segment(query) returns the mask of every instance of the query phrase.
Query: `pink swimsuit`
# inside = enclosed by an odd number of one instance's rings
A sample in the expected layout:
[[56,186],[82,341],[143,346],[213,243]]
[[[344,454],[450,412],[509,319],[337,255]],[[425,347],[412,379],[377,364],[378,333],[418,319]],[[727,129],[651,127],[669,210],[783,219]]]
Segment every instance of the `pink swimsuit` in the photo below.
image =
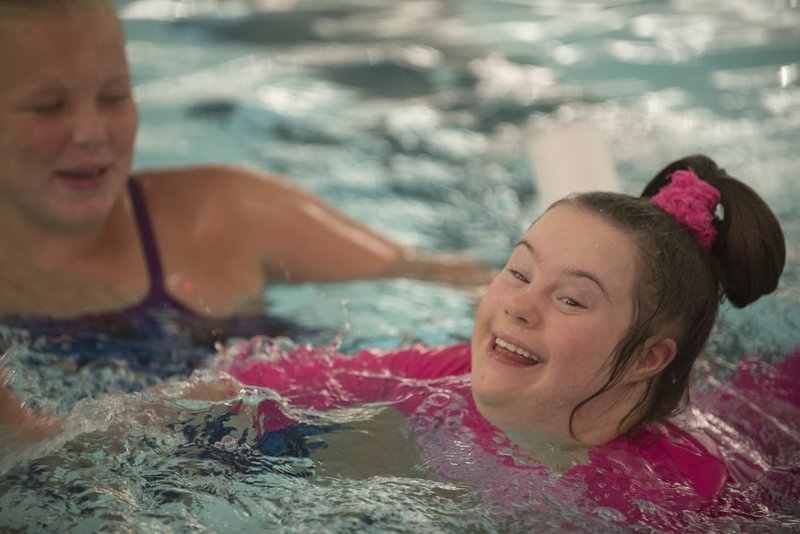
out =
[[[689,517],[694,528],[705,519],[733,513],[747,517],[758,513],[758,505],[770,500],[766,495],[758,503],[738,491],[727,491],[728,482],[750,484],[767,476],[780,478],[780,470],[772,470],[758,449],[764,444],[747,443],[743,453],[741,436],[732,437],[729,428],[719,429],[712,413],[695,414],[690,433],[671,423],[650,427],[635,438],[621,437],[589,452],[589,463],[575,465],[560,474],[516,452],[506,437],[479,413],[472,398],[469,382],[470,350],[466,345],[447,347],[416,346],[396,351],[364,350],[353,356],[303,348],[282,355],[263,348],[264,339],[254,338],[233,360],[230,373],[244,383],[272,388],[298,408],[322,409],[371,402],[390,403],[407,416],[407,425],[413,431],[426,467],[445,476],[468,483],[479,489],[482,498],[530,504],[557,499],[563,506],[624,524],[641,523],[667,531],[684,530],[674,511],[682,511],[679,517]],[[797,424],[798,390],[796,382],[800,353],[795,353],[782,364],[791,373],[778,388],[777,396],[794,402],[794,424]],[[256,425],[259,431],[279,429],[293,422],[270,403],[262,403]],[[783,486],[777,493],[784,499],[798,496],[796,441],[794,442],[794,472],[773,482]],[[759,390],[760,377],[750,376],[748,391]],[[747,491],[762,491],[758,484]],[[776,385],[775,373],[771,373],[772,385]]]

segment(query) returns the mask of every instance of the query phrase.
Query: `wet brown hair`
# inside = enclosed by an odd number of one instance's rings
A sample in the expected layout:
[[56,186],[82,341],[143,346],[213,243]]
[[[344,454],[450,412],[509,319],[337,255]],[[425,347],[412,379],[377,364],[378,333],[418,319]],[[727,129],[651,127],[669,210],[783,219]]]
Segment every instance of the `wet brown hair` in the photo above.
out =
[[[602,395],[614,387],[631,367],[647,340],[657,336],[674,339],[677,347],[676,355],[665,369],[649,379],[644,395],[620,423],[620,430],[628,420],[638,417],[630,426],[629,432],[639,431],[647,424],[664,420],[680,411],[686,405],[692,367],[710,335],[722,298],[740,308],[775,290],[785,262],[785,241],[779,222],[762,198],[748,185],[729,175],[707,156],[694,155],[670,163],[647,184],[640,198],[616,193],[587,193],[570,196],[552,205],[570,205],[597,215],[632,236],[639,252],[635,267],[637,274],[634,289],[634,320],[626,335],[617,346],[610,364],[610,376],[602,387],[575,407],[570,415],[570,433],[576,412],[593,399]],[[668,176],[676,171],[690,169],[720,192],[723,216],[713,221],[718,233],[709,251],[703,250],[689,230],[650,200],[668,181]]]

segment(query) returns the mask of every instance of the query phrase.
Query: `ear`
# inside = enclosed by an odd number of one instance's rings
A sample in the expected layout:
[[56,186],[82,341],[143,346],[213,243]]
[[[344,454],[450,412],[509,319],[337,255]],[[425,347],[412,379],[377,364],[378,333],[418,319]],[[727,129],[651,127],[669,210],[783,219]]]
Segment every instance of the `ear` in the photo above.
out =
[[672,361],[676,354],[677,346],[674,340],[670,338],[655,337],[650,339],[645,343],[644,348],[627,374],[628,381],[635,382],[648,379],[658,374]]

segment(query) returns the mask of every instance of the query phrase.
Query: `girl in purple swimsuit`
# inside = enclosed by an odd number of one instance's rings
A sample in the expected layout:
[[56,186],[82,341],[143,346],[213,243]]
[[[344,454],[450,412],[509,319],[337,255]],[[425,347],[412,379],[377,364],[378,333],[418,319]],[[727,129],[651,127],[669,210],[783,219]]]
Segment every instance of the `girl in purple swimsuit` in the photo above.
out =
[[326,281],[399,276],[480,285],[490,281],[491,269],[459,254],[425,254],[386,238],[286,180],[255,171],[216,165],[131,171],[138,120],[126,55],[123,31],[112,0],[3,0],[0,4],[0,168],[0,324],[24,328],[44,327],[55,334],[70,334],[76,327],[95,326],[151,337],[192,322],[204,322],[206,334],[212,334],[234,317],[264,315],[264,286],[276,282]]

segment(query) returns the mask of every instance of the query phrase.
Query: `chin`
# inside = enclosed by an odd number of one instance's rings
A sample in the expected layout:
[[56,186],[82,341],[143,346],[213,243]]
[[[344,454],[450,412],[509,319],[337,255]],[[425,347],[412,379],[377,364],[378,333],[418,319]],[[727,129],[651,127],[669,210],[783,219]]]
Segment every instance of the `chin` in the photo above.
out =
[[513,391],[511,391],[504,384],[489,380],[477,378],[473,375],[472,380],[472,395],[478,405],[490,408],[510,408],[513,404],[516,398]]
[[110,215],[114,205],[114,200],[110,198],[106,199],[96,199],[90,202],[85,202],[78,206],[72,206],[62,212],[58,218],[63,226],[76,229],[96,227],[106,222]]
[[473,390],[473,396],[476,407],[482,416],[493,425],[505,432],[515,430],[519,423],[515,416],[519,411],[507,403],[491,395],[480,395]]

